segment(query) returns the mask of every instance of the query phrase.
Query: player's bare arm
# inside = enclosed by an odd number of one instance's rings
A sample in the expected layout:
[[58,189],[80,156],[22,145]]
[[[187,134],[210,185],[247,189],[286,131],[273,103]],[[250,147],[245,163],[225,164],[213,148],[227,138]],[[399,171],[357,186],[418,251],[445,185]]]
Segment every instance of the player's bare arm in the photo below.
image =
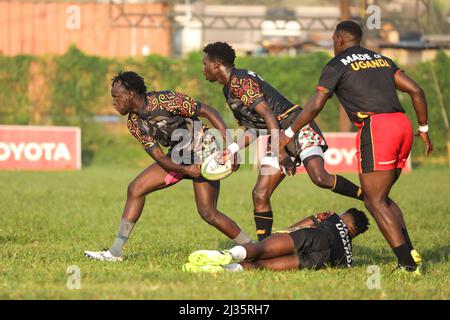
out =
[[314,225],[314,222],[312,218],[310,217],[306,217],[308,218],[305,218],[292,225],[287,229],[290,229],[300,227],[309,227]]
[[[306,104],[303,109],[296,118],[293,123],[288,129],[283,131],[280,133],[279,144],[280,149],[285,147],[289,142],[297,131],[298,131],[307,124],[314,120],[321,111],[325,105],[328,99],[327,95],[320,91],[316,91],[309,100]],[[289,130],[292,134],[286,134]]]
[[165,155],[162,149],[158,146],[154,146],[151,150],[147,151],[150,155],[162,168],[168,172],[175,171],[187,175],[194,178],[199,178],[201,175],[200,166],[196,164],[188,165],[183,165],[174,163],[169,155]]
[[225,143],[224,146],[227,145],[232,142],[232,138],[228,131],[226,129],[226,125],[222,118],[217,110],[207,105],[202,103],[199,107],[198,111],[198,115],[205,118],[209,120],[212,126],[221,132],[223,138]]
[[280,129],[278,121],[275,115],[268,105],[266,101],[262,101],[255,106],[255,112],[259,114],[266,124],[269,132],[271,136],[271,143],[270,150],[274,153],[279,155],[280,162],[286,171],[287,175],[295,175],[295,171],[296,169],[294,164],[284,149],[285,148],[277,148],[277,145],[274,145],[277,143],[278,137],[273,137],[272,135],[274,132],[279,133],[279,129]]
[[[219,163],[224,164],[231,156],[229,151],[228,146],[233,143],[233,139],[228,131],[227,131],[225,122],[223,120],[219,112],[215,109],[209,106],[202,103],[199,107],[198,113],[200,117],[203,117],[209,120],[212,125],[221,132],[224,141],[223,145],[224,149],[223,151],[218,153],[217,158],[216,158]],[[237,158],[238,154],[236,151],[232,167],[232,170],[235,171],[239,168],[239,162]]]
[[[259,114],[266,124],[267,125],[268,133],[270,135],[275,132],[278,132],[280,128],[279,125],[278,120],[277,120],[275,115],[267,103],[268,102],[262,101],[255,106],[255,112]],[[274,145],[274,140],[276,139],[272,139],[271,152],[276,152],[277,151]]]
[[240,136],[237,142],[239,149],[243,149],[250,145],[252,143],[257,139],[257,136],[255,130],[246,130],[242,136]]
[[416,136],[420,136],[424,142],[426,146],[426,150],[425,154],[428,155],[433,151],[433,146],[428,134],[428,126],[427,122],[428,118],[427,113],[428,109],[424,91],[420,87],[414,80],[409,77],[402,71],[398,71],[394,76],[396,87],[400,91],[408,93],[410,95],[416,114],[419,126],[419,130],[416,132]]

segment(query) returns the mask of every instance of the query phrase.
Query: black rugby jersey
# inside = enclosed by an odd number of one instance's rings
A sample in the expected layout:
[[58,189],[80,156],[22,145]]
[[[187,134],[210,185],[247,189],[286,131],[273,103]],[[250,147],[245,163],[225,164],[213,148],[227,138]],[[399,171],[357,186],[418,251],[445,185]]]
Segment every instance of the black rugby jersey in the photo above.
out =
[[330,247],[330,265],[334,267],[338,266],[345,267],[352,267],[352,246],[350,234],[346,225],[335,212],[324,212],[312,216],[316,228],[322,230],[326,234]]
[[247,128],[262,129],[267,129],[264,119],[254,110],[257,104],[265,100],[275,115],[279,120],[283,120],[291,111],[300,111],[302,108],[296,107],[280,93],[258,75],[252,71],[234,68],[231,72],[229,83],[223,87],[223,93],[227,102],[239,124]]
[[351,120],[355,122],[359,122],[368,115],[382,113],[405,112],[399,101],[397,96],[394,75],[399,69],[395,63],[390,59],[358,45],[355,45],[345,50],[331,59],[323,69],[318,85],[316,89],[325,93],[329,98],[335,93]]
[[147,92],[147,100],[140,110],[139,114],[130,113],[128,118],[127,125],[129,131],[142,145],[147,152],[157,145],[162,145],[166,147],[172,147],[180,141],[171,141],[173,131],[176,129],[187,129],[193,140],[194,135],[194,131],[202,132],[208,128],[197,118],[199,103],[190,97],[182,93],[173,91]]

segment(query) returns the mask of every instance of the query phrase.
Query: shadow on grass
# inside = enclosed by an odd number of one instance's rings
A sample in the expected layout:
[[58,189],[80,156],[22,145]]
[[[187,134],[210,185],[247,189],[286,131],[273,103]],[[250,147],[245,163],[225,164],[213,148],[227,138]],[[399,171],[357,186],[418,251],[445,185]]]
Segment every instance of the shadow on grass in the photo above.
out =
[[149,253],[147,252],[134,252],[132,253],[124,253],[126,260],[131,260],[144,259],[148,257],[149,255]]
[[354,247],[353,253],[354,251],[353,257],[355,265],[371,265],[381,263],[386,264],[395,263],[395,257],[393,253],[386,247],[386,249],[375,249],[365,246],[358,245]]
[[440,246],[436,246],[430,249],[427,249],[419,251],[420,252],[425,263],[430,262],[435,263],[444,262],[448,262],[450,258],[450,244]]
[[9,235],[3,236],[5,235],[0,235],[0,244],[12,243],[16,243],[17,242],[19,238],[13,235]]
[[[393,252],[392,252],[386,244],[386,248],[380,249],[375,249],[365,246],[357,246],[354,251],[354,259],[355,265],[371,265],[380,263],[387,264],[396,264],[397,260]],[[450,257],[450,246],[449,244],[441,246],[436,246],[430,249],[425,249],[421,250],[418,248],[419,252],[423,259],[425,264],[430,263],[436,263],[449,261]]]
[[229,249],[237,245],[234,241],[225,239],[218,241],[218,243],[217,248],[211,248],[214,250],[220,250]]

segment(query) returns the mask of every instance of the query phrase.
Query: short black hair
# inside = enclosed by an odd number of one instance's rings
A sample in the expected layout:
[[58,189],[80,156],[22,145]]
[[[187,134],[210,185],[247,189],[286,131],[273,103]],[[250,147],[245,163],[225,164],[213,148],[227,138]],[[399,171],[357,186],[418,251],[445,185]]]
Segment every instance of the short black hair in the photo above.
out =
[[370,223],[365,213],[362,211],[355,208],[351,208],[346,211],[347,212],[353,217],[353,222],[356,229],[357,234],[361,234],[367,231],[369,227]]
[[216,59],[225,66],[228,67],[233,67],[236,56],[235,51],[228,43],[224,42],[214,42],[216,43],[211,43],[204,47],[203,52],[207,54],[210,58]]
[[113,85],[117,82],[121,83],[123,87],[130,91],[133,91],[140,95],[146,94],[147,90],[143,77],[140,76],[136,73],[132,71],[126,71],[124,72],[120,71],[112,80],[112,85]]
[[336,27],[336,32],[338,32],[342,31],[347,33],[353,36],[356,40],[360,41],[362,38],[362,30],[359,24],[355,22],[350,20],[346,20],[339,23]]

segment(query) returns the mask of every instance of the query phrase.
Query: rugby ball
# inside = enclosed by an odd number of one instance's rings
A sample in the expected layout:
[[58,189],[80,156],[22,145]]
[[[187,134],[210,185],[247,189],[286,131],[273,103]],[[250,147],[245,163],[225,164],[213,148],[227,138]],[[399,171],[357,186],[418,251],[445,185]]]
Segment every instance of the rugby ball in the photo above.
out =
[[201,166],[201,173],[203,177],[209,180],[220,180],[225,178],[229,176],[232,172],[232,163],[229,159],[225,164],[221,165],[215,159],[217,152],[206,158],[203,162]]

